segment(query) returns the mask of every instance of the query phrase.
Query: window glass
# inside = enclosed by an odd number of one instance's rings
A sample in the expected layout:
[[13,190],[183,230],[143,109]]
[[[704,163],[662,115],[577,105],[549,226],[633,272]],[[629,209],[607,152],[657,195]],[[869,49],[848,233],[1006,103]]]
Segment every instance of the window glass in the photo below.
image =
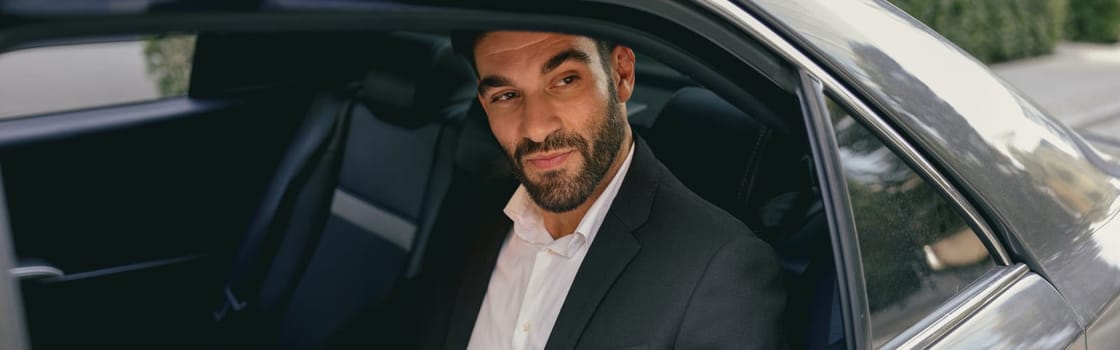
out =
[[890,149],[833,101],[829,100],[829,109],[839,148],[839,154],[850,197],[862,260],[871,317],[873,344],[878,347],[924,317],[995,265],[983,243],[952,205]]
[[195,39],[195,35],[175,35],[138,38],[134,40],[86,43],[33,48],[0,54],[0,107],[0,118],[4,118],[144,101],[186,95]]

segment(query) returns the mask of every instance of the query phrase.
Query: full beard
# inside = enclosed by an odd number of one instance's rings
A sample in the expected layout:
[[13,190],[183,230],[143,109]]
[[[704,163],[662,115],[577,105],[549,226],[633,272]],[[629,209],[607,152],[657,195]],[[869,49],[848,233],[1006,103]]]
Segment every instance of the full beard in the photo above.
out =
[[[538,206],[545,210],[556,213],[568,212],[586,202],[603,180],[620,150],[625,136],[625,122],[620,113],[616,94],[612,92],[609,97],[605,114],[607,118],[601,118],[602,122],[597,126],[591,143],[577,134],[560,131],[550,134],[541,144],[526,140],[519,144],[511,159],[515,175]],[[563,169],[546,172],[540,175],[541,179],[533,180],[526,176],[522,159],[524,155],[569,147],[573,148],[579,152],[584,160],[584,165],[577,170],[575,174],[567,174]]]

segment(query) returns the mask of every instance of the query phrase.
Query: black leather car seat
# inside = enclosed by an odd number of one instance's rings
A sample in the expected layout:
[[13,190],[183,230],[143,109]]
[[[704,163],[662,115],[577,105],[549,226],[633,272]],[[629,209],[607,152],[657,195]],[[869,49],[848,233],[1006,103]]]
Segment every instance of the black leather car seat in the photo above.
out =
[[786,311],[787,337],[793,349],[823,349],[837,342],[836,337],[829,335],[839,329],[839,311],[835,311],[835,272],[827,225],[815,179],[811,172],[806,144],[793,136],[780,134],[750,117],[708,90],[688,86],[672,96],[648,130],[639,130],[659,159],[688,187],[702,197],[724,209],[744,222],[761,238],[771,244],[778,253],[784,271],[788,295]]
[[474,76],[466,62],[453,54],[448,41],[426,36],[396,34],[361,44],[381,46],[383,54],[369,56],[370,70],[351,94],[322,99],[329,101],[309,114],[305,127],[299,131],[240,250],[220,308],[214,314],[220,325],[222,346],[237,347],[301,349],[314,348],[360,309],[385,297],[398,281],[418,272],[417,250],[423,247],[449,183],[459,124],[474,96]]

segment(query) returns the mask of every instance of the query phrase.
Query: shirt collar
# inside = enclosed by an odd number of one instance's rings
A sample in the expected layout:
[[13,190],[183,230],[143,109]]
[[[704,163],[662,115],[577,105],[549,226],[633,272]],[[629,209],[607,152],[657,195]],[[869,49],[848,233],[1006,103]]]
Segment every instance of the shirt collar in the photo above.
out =
[[570,258],[577,249],[592,241],[605,218],[611,204],[616,196],[627,173],[634,153],[635,144],[631,142],[629,151],[624,161],[604,191],[595,201],[576,227],[574,234],[567,235],[558,239],[553,239],[544,226],[540,213],[541,209],[531,198],[523,185],[519,186],[507,204],[503,211],[514,223],[514,234],[522,240],[539,248],[548,248],[561,255]]

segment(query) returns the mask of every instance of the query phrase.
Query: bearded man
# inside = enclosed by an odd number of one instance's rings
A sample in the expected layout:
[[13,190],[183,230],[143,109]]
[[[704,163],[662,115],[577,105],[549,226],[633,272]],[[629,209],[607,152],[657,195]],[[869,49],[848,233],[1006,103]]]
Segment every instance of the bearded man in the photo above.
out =
[[688,190],[656,158],[644,141],[630,130],[625,107],[635,88],[635,55],[629,47],[581,36],[536,32],[489,32],[455,40],[455,44],[473,63],[479,78],[478,97],[495,138],[506,152],[520,186],[509,196],[494,234],[491,243],[471,253],[474,268],[468,268],[458,288],[446,329],[435,333],[441,348],[458,349],[656,349],[681,348],[769,349],[781,347],[780,315],[784,301],[778,262],[772,250],[737,219]]

